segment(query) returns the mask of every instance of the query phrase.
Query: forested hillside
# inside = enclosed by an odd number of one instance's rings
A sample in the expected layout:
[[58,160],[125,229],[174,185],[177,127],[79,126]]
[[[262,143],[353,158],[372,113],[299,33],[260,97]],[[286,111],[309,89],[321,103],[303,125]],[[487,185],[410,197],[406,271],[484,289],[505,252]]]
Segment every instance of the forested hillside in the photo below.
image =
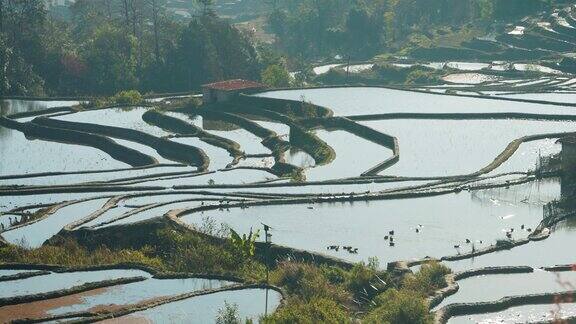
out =
[[146,1],[80,0],[70,7],[71,19],[66,21],[51,17],[45,8],[42,0],[0,0],[0,67],[3,72],[0,76],[0,95],[33,95],[112,94],[123,89],[138,89],[142,91],[180,91],[194,89],[204,82],[231,77],[259,78],[261,64],[252,41],[227,22],[217,17],[209,8],[187,23],[178,22],[166,12],[165,1],[159,0]]
[[341,54],[349,55],[356,59],[365,59],[383,52],[397,50],[407,45],[424,46],[433,41],[438,32],[442,37],[452,33],[459,38],[466,37],[466,33],[482,32],[489,31],[497,21],[509,22],[524,15],[533,14],[551,7],[556,2],[551,0],[377,0],[373,1],[323,0],[303,0],[287,2],[277,1],[269,18],[270,29],[276,34],[280,48],[291,56],[307,60],[328,55]]
[[[230,78],[259,79],[266,67],[274,65],[263,74],[276,85],[287,85],[285,66],[300,70],[312,63],[338,55],[364,61],[378,54],[403,53],[410,49],[455,43],[488,33],[517,18],[548,9],[561,1],[547,0],[306,0],[281,1],[275,0],[249,1],[234,5],[208,0],[191,0],[189,5],[195,8],[189,19],[174,16],[171,2],[164,0],[77,0],[68,10],[66,17],[49,13],[41,0],[0,0],[0,95],[109,95],[125,89],[137,89],[143,92],[173,92],[197,89],[202,83]],[[253,30],[239,29],[231,24],[234,19],[253,16],[262,22],[261,30],[273,36],[273,44],[259,45]],[[219,18],[218,13],[233,13],[235,18]]]

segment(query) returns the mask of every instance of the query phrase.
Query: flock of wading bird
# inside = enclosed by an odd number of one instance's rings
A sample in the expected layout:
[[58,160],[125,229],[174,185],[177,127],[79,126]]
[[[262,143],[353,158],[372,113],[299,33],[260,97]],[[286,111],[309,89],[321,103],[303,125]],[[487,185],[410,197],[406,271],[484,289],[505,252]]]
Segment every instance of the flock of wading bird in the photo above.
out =
[[[351,254],[358,254],[358,249],[351,246],[342,245],[331,245],[326,247],[326,249],[338,252],[341,248]],[[395,230],[390,230],[387,235],[384,236],[384,240],[387,242],[390,247],[394,247],[396,243],[394,236],[395,234]],[[462,243],[467,245],[471,245],[472,251],[473,252],[475,251],[475,247],[474,243],[484,244],[483,240],[478,240],[473,243],[471,239],[467,238]],[[515,229],[513,228],[503,229],[508,240],[512,240]],[[424,227],[422,224],[418,224],[414,229],[415,233],[417,234],[421,233]],[[533,230],[525,225],[523,223],[520,227],[520,229],[530,234]],[[454,244],[454,247],[459,255],[461,252],[460,250],[463,244]],[[549,231],[549,228],[544,228],[542,232],[546,235]]]

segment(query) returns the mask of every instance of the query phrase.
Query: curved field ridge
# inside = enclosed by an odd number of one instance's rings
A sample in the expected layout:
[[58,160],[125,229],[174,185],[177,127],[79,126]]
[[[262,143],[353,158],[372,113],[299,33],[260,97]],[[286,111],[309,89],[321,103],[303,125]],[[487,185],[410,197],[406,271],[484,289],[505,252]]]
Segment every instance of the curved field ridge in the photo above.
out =
[[126,284],[146,280],[146,277],[132,277],[130,278],[122,278],[102,281],[94,282],[89,282],[78,286],[74,286],[70,288],[44,293],[40,293],[32,295],[10,297],[4,298],[0,298],[0,307],[4,306],[28,303],[35,301],[50,299],[69,295],[88,291],[100,288],[116,286],[117,285]]
[[117,160],[128,164],[134,167],[143,167],[153,165],[159,163],[156,159],[133,149],[123,146],[106,137],[74,130],[68,130],[59,128],[47,127],[28,122],[22,123],[3,117],[0,120],[0,126],[2,126],[20,131],[29,137],[50,141],[66,143],[89,146],[96,148],[108,154],[113,158]]
[[[282,301],[284,294],[280,288],[269,285],[244,283],[242,279],[232,276],[208,274],[184,273],[163,273],[151,268],[135,264],[116,264],[100,266],[80,267],[69,268],[46,264],[31,265],[27,264],[6,264],[0,265],[0,269],[22,270],[33,270],[41,274],[60,273],[87,273],[91,271],[114,270],[139,270],[151,274],[141,276],[106,280],[95,282],[89,282],[76,286],[48,292],[0,299],[0,305],[7,307],[8,314],[3,314],[13,319],[28,313],[34,317],[26,319],[20,318],[16,320],[39,322],[81,318],[90,322],[99,321],[111,318],[116,318],[136,312],[191,298],[228,291],[237,291],[247,289],[269,289],[278,293]],[[115,305],[111,307],[103,307],[102,300],[95,301],[91,304],[76,300],[85,296],[114,293],[112,291],[103,289],[113,287],[129,289],[130,284],[166,280],[196,280],[194,279],[217,281],[216,286],[208,288],[203,286],[191,285],[182,288],[178,293],[172,294],[159,293],[155,298],[143,298],[139,299],[128,292],[126,303]],[[31,304],[44,308],[38,313],[36,309],[26,310],[27,303],[40,302],[45,300],[53,300],[54,304],[43,305],[39,304]],[[72,310],[68,312],[58,312],[59,306],[64,310]],[[76,304],[77,308],[67,308]],[[12,314],[9,310],[14,310],[17,314]],[[56,310],[56,312],[45,312],[49,310]]]
[[[143,120],[151,124],[180,135],[187,135],[197,137],[208,144],[225,149],[234,158],[235,162],[243,155],[240,149],[240,145],[232,140],[211,134],[196,126],[174,117],[168,116],[153,110],[148,110],[142,116]],[[237,164],[233,162],[232,164]]]
[[561,303],[565,300],[573,300],[576,296],[576,291],[567,291],[562,293],[547,293],[505,297],[497,301],[490,302],[468,303],[461,303],[448,305],[437,311],[435,319],[436,323],[446,323],[451,317],[458,316],[482,313],[497,312],[516,306],[528,305]]
[[202,170],[208,169],[209,160],[205,153],[200,149],[192,146],[174,142],[148,134],[144,132],[136,130],[110,126],[104,126],[96,124],[73,122],[64,121],[40,117],[33,120],[33,123],[49,127],[86,132],[108,136],[131,141],[152,147],[162,156],[168,159],[195,166]]

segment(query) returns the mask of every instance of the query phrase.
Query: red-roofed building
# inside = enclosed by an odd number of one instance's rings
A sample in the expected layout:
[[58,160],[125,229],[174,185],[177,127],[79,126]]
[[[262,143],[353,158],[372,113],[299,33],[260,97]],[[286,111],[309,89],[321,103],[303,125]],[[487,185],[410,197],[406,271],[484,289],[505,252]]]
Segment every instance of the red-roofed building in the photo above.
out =
[[203,93],[203,102],[206,103],[225,102],[241,93],[246,93],[261,90],[265,88],[263,84],[253,81],[238,79],[233,80],[229,80],[202,85]]

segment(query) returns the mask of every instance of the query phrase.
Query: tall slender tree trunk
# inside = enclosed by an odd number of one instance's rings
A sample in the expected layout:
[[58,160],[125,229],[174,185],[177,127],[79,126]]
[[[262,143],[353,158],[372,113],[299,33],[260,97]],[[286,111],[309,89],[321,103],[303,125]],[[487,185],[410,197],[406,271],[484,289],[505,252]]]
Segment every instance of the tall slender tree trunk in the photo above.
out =
[[111,0],[106,0],[105,2],[107,13],[108,18],[109,20],[112,19],[112,13]]
[[153,23],[154,35],[155,57],[157,63],[158,63],[160,59],[159,37],[158,18],[158,13],[159,9],[158,6],[158,0],[152,0],[152,6]]
[[0,33],[3,33],[4,29],[4,17],[3,19],[4,13],[4,0],[0,0]]
[[129,0],[123,0],[122,4],[123,6],[124,15],[126,28],[128,31],[130,24],[130,19],[129,4]]
[[137,9],[136,0],[131,0],[130,3],[131,3],[132,19],[132,31],[134,36],[137,37],[137,22],[139,18],[137,13]]

